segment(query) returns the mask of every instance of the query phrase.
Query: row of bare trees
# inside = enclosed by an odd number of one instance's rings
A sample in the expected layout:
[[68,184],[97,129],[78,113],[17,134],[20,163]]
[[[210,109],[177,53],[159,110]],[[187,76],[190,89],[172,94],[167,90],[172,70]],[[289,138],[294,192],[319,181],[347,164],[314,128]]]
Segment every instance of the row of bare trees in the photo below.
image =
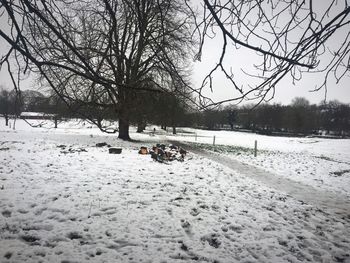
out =
[[[113,110],[109,111],[104,110],[100,111],[94,107],[79,103],[71,103],[70,108],[65,104],[56,96],[47,96],[38,91],[28,90],[21,91],[20,101],[16,93],[0,87],[0,116],[4,117],[7,125],[10,117],[14,118],[19,116],[21,112],[38,112],[46,114],[55,114],[60,119],[80,118],[79,109],[96,121],[102,126],[103,120],[116,121],[118,118]],[[137,127],[137,132],[143,132],[147,125],[152,124],[156,124],[164,128],[171,127],[176,134],[176,127],[184,123],[186,116],[190,109],[186,103],[173,94],[161,93],[154,94],[145,92],[137,108],[130,111],[129,119],[131,124]],[[108,129],[109,127],[104,127]]]
[[298,97],[294,99],[290,105],[272,104],[261,104],[254,108],[252,104],[239,107],[235,106],[229,106],[213,110],[209,110],[199,113],[197,125],[210,129],[220,129],[224,128],[235,129],[244,129],[263,134],[270,135],[274,134],[279,135],[304,135],[324,133],[341,136],[346,135],[350,135],[350,105],[341,103],[337,101],[322,102],[319,105],[311,104],[304,98]]
[[[119,119],[119,138],[128,140],[130,120],[135,114],[140,116],[145,104],[144,99],[162,94],[170,95],[183,103],[206,107],[228,102],[249,99],[258,99],[257,104],[274,97],[274,90],[282,79],[289,78],[293,81],[300,80],[304,73],[317,72],[322,74],[322,81],[315,89],[326,88],[330,77],[337,82],[348,76],[350,47],[349,18],[350,8],[347,1],[333,0],[315,4],[314,0],[244,0],[240,1],[206,0],[199,1],[181,0],[95,0],[88,1],[76,0],[0,0],[0,19],[7,22],[0,25],[0,40],[9,47],[1,53],[0,68],[8,70],[16,92],[20,94],[20,80],[29,73],[35,76],[39,84],[59,99],[71,110],[94,123],[104,132],[117,132],[104,129],[99,120],[112,113]],[[209,52],[219,51],[220,56],[211,69],[205,72],[202,84],[198,88],[191,85],[190,76],[191,60],[200,61]],[[212,90],[216,88],[215,78],[227,79],[227,86],[233,88],[225,100],[216,102],[204,95],[208,87]],[[240,52],[247,55],[247,68],[242,67],[243,61],[234,60]],[[216,50],[209,50],[208,45],[213,39],[217,41]]]
[[[323,102],[318,105],[311,104],[305,98],[299,97],[295,98],[290,105],[272,104],[261,104],[256,107],[252,105],[237,106],[231,105],[214,109],[209,109],[201,111],[195,111],[175,96],[167,94],[155,94],[145,93],[144,98],[145,103],[139,106],[139,111],[133,111],[130,115],[130,124],[137,126],[137,132],[143,132],[147,125],[152,124],[160,125],[165,130],[168,126],[176,134],[176,127],[202,127],[206,129],[215,129],[248,130],[259,133],[269,135],[304,135],[325,133],[339,136],[350,135],[350,105],[335,101]],[[18,102],[15,92],[0,88],[0,116],[4,116],[7,126],[10,116],[18,115],[21,111],[41,112],[51,114],[56,114],[61,118],[75,118],[80,116],[69,108],[56,97],[49,97],[35,91],[27,90],[22,92],[22,100]],[[84,108],[85,112],[94,119],[102,124],[102,119],[116,120],[114,112],[99,112],[92,108]],[[72,104],[72,109],[82,106]]]

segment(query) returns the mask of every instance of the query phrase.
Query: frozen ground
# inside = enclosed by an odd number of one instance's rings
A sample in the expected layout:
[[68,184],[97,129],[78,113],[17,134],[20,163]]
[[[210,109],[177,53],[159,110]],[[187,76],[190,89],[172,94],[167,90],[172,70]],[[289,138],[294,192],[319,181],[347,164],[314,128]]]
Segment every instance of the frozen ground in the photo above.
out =
[[[132,134],[139,142],[128,143],[117,140],[115,135],[104,135],[88,125],[72,123],[60,124],[58,129],[31,128],[21,121],[17,122],[15,131],[4,126],[4,119],[0,120],[0,262],[209,262],[350,262],[350,219],[328,214],[312,206],[259,183],[217,163],[192,153],[187,156],[184,162],[173,162],[168,165],[153,162],[149,156],[138,155],[137,150],[142,145],[149,146],[165,137]],[[99,141],[124,148],[121,155],[109,155],[106,147],[100,148],[94,147]]]
[[[179,136],[168,136],[173,140],[179,140],[197,143],[201,147],[216,153],[227,156],[235,160],[264,169],[280,177],[284,177],[320,189],[343,195],[350,200],[350,140],[346,139],[294,138],[296,137],[276,137],[260,135],[249,133],[222,131],[209,131],[190,129],[185,129],[186,133],[180,133]],[[258,154],[255,159],[253,149],[255,139],[258,143]],[[216,146],[212,146],[214,134]]]

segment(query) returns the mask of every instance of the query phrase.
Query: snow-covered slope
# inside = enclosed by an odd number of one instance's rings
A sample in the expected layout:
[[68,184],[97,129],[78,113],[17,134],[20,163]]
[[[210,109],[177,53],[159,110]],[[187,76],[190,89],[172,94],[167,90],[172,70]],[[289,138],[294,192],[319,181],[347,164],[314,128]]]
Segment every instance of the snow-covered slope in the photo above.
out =
[[[337,215],[331,215],[253,180],[203,157],[189,153],[184,162],[159,163],[151,160],[150,156],[137,155],[140,145],[150,146],[162,137],[132,134],[139,142],[125,142],[117,140],[115,135],[104,135],[94,128],[88,128],[84,125],[63,125],[58,129],[32,128],[19,119],[15,131],[4,126],[4,120],[0,119],[0,262],[197,262],[349,262],[350,240],[350,219]],[[99,148],[95,146],[99,141],[123,148],[122,155],[110,155],[106,147]]]

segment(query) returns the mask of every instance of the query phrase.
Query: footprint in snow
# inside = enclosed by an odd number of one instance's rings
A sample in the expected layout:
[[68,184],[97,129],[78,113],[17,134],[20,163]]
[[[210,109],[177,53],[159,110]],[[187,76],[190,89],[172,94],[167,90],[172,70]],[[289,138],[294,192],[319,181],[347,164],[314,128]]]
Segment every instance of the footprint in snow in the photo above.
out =
[[28,243],[33,244],[31,245],[38,244],[39,244],[40,237],[33,235],[32,235],[26,234],[28,235],[23,235],[22,234],[21,239]]
[[192,236],[192,230],[191,232],[192,227],[190,223],[187,220],[181,219],[181,226],[184,230],[187,235]]
[[26,213],[30,212],[22,208],[21,208],[17,210],[19,213],[24,214],[28,214]]
[[75,231],[68,233],[67,237],[72,240],[77,239],[81,239],[83,238],[82,234],[79,233]]
[[3,216],[7,218],[11,217],[12,213],[10,210],[3,210],[2,213]]
[[201,241],[203,241],[204,243],[204,241],[208,242],[209,245],[215,248],[219,248],[221,244],[221,241],[219,239],[219,235],[214,233],[212,234],[206,235],[201,237]]
[[195,208],[192,208],[190,212],[190,213],[192,216],[196,216],[200,213],[199,209]]
[[12,256],[13,255],[12,252],[6,252],[4,255],[5,258],[9,260]]

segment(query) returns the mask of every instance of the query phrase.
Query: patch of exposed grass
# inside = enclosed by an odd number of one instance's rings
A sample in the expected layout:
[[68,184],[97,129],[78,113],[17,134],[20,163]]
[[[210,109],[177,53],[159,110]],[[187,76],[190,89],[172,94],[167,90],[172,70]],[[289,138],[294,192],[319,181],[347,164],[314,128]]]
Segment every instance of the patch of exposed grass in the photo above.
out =
[[347,162],[336,160],[326,156],[322,155],[320,156],[314,156],[317,158],[328,161],[338,163],[350,164],[349,162]]
[[11,149],[8,147],[4,147],[6,148],[0,148],[0,151],[7,151]]
[[338,177],[342,176],[347,173],[350,173],[350,169],[346,170],[344,170],[332,172],[331,175]]
[[[247,155],[253,155],[254,153],[254,149],[246,147],[237,146],[225,145],[215,145],[207,144],[195,143],[191,143],[196,147],[205,150],[220,153],[229,154],[242,155],[240,154]],[[258,153],[266,153],[269,151],[263,150],[259,150],[258,148]]]

